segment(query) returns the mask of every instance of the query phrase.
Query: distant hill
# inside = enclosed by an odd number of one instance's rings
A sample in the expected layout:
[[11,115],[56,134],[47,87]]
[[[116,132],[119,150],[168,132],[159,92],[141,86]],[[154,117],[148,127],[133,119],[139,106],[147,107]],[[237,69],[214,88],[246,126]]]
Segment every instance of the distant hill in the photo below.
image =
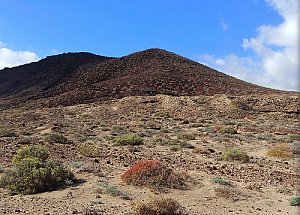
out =
[[277,93],[282,91],[271,89],[248,83],[225,74],[206,66],[173,53],[159,49],[149,49],[144,51],[138,52],[119,58],[104,57],[88,53],[70,53],[47,57],[37,62],[32,63],[12,68],[7,68],[0,71],[0,105],[19,104],[36,101],[47,106],[68,105],[93,102],[95,101],[121,98],[127,96],[164,94],[176,96],[185,95],[208,95],[221,94],[236,95]]

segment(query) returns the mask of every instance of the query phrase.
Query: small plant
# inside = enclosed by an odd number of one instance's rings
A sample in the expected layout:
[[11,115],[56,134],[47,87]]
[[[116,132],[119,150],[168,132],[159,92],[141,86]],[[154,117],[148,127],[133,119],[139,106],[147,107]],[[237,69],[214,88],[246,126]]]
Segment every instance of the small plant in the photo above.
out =
[[19,134],[25,136],[29,136],[33,134],[31,131],[27,131],[23,130],[24,131],[20,131]]
[[75,170],[79,172],[89,172],[90,170],[88,166],[86,165],[87,164],[81,161],[75,161],[70,163],[69,162],[68,166],[71,170]]
[[221,134],[233,134],[231,135],[236,134],[237,134],[237,129],[230,127],[224,127],[220,129],[217,131]]
[[3,129],[5,130],[1,130],[0,133],[0,137],[18,137],[18,135],[15,131],[11,130],[9,130]]
[[72,142],[68,139],[68,138],[63,135],[59,133],[49,133],[51,134],[47,134],[46,141],[50,143],[56,143],[67,144]]
[[22,138],[18,141],[18,144],[27,145],[32,144],[32,140],[30,138],[26,137]]
[[90,207],[88,208],[84,208],[83,213],[85,215],[102,215],[103,214],[102,210],[95,208]]
[[39,145],[37,146],[27,146],[23,148],[18,150],[17,155],[13,159],[13,168],[5,171],[3,175],[0,179],[0,187],[7,188],[11,193],[24,194],[32,194],[47,191],[49,191],[66,184],[74,179],[74,176],[71,172],[64,168],[62,164],[55,161],[48,161],[49,154],[45,147]]
[[240,149],[230,148],[226,148],[222,154],[222,156],[223,160],[230,161],[238,161],[245,162],[249,161],[250,158],[249,157],[247,154],[247,153]]
[[228,186],[232,186],[233,185],[229,182],[228,182],[222,178],[220,177],[214,177],[216,178],[212,178],[211,181],[211,182],[219,184]]
[[[110,186],[107,182],[103,182],[99,184],[101,188],[99,189],[104,190],[104,192],[111,195],[115,197],[119,197],[125,200],[130,200],[132,199],[128,194],[121,191],[119,189],[117,186]],[[96,190],[96,192],[100,192],[98,191]]]
[[142,145],[143,143],[143,138],[136,134],[125,134],[123,135],[118,136],[114,139],[114,143],[115,142],[119,145]]
[[233,188],[229,187],[217,187],[215,188],[214,189],[214,190],[216,194],[217,197],[225,198],[226,199],[230,199],[234,201],[240,200],[242,196],[243,197],[247,197],[244,194],[237,190]]
[[134,212],[135,215],[186,215],[187,213],[185,210],[177,201],[170,198],[162,198],[160,199],[155,199],[150,201],[146,203],[140,202],[136,202],[132,204],[132,208]]
[[102,150],[96,146],[94,145],[81,145],[79,149],[79,153],[84,156],[93,158],[98,157],[102,155]]
[[185,182],[186,176],[177,173],[172,169],[167,167],[157,160],[143,160],[138,162],[122,174],[121,177],[122,181],[128,184],[136,185],[141,186],[147,186],[154,189],[158,191],[167,188],[187,189],[187,186]]
[[183,134],[178,134],[177,137],[178,139],[185,140],[195,140],[196,139],[196,135],[192,133],[181,133]]
[[293,155],[293,151],[291,147],[286,143],[277,145],[274,147],[268,150],[267,155],[273,157],[284,158],[288,158],[292,156]]
[[297,197],[291,197],[293,198],[289,199],[289,204],[292,206],[299,206],[300,204],[300,196],[295,196]]
[[170,151],[175,152],[180,151],[182,148],[179,146],[177,145],[172,146],[170,147]]
[[193,153],[200,154],[208,154],[209,153],[207,149],[203,147],[199,146],[197,148],[196,146],[193,150]]

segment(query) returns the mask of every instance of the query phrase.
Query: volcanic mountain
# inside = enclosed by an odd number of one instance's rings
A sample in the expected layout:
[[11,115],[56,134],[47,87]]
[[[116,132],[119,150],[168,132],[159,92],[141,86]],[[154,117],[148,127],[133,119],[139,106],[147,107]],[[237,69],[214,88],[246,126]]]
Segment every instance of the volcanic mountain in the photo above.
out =
[[77,53],[70,53],[47,57],[37,62],[32,63],[12,68],[6,68],[0,71],[0,105],[4,106],[22,104],[26,102],[34,102],[50,106],[78,104],[120,98],[128,96],[165,94],[175,96],[188,95],[192,96],[197,95],[207,95],[222,94],[235,95],[258,94],[275,93],[280,91],[275,90],[248,83],[225,74],[201,64],[178,55],[161,49],[149,49],[144,51],[138,52],[119,58],[105,57],[83,52]]

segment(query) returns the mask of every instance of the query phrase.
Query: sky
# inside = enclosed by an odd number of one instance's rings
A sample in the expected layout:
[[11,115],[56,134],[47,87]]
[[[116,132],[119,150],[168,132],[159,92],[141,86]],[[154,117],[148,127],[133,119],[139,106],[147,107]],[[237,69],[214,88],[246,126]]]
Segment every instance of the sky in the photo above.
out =
[[61,53],[83,51],[105,56],[119,57],[150,48],[162,48],[207,65],[220,71],[246,81],[268,87],[279,89],[299,91],[299,0],[50,0],[0,0],[0,69],[19,65],[39,60],[47,56]]

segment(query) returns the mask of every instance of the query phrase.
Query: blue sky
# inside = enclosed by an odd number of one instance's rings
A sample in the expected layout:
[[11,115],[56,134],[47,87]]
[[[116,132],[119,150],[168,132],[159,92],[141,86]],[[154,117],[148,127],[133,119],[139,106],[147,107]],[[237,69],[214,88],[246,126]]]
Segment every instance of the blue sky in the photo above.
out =
[[[155,47],[166,49],[210,66],[233,76],[258,84],[283,89],[298,90],[298,82],[290,86],[290,80],[280,80],[283,76],[280,71],[276,72],[268,71],[266,67],[273,56],[276,61],[280,56],[275,57],[277,53],[285,53],[285,48],[291,46],[288,42],[281,44],[287,38],[294,37],[298,30],[283,29],[283,40],[273,42],[274,38],[265,38],[283,24],[289,25],[289,19],[300,16],[292,7],[298,6],[297,0],[178,0],[112,0],[108,1],[92,0],[38,0],[0,0],[0,67],[12,66],[39,59],[46,56],[66,52],[72,52],[85,51],[107,56],[122,56],[137,51]],[[296,65],[286,66],[293,76],[298,76],[298,62]],[[259,53],[258,43],[274,52],[270,54]],[[288,54],[294,54],[298,44],[292,44],[294,52]],[[270,26],[270,29],[262,30],[263,26]],[[271,64],[269,70],[276,66]],[[293,17],[289,17],[292,12]]]

